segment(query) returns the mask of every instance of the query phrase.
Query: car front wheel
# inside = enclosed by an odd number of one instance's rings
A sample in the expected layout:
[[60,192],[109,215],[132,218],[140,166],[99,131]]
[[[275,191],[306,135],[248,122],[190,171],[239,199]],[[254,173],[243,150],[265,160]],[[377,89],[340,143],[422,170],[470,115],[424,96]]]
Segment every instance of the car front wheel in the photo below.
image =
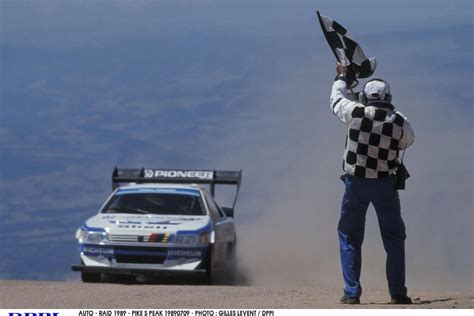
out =
[[99,283],[101,280],[101,274],[99,273],[95,273],[81,272],[81,280],[85,283]]

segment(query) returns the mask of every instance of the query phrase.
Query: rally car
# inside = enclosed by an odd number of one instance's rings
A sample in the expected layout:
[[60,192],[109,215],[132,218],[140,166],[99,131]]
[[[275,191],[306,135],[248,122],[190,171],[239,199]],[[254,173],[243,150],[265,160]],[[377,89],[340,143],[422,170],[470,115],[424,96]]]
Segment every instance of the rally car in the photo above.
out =
[[[236,235],[233,214],[241,182],[242,171],[191,170],[131,169],[122,169],[114,168],[112,179],[113,192],[96,215],[90,218],[77,230],[76,235],[79,245],[81,264],[71,266],[73,271],[81,271],[82,282],[100,282],[106,276],[111,277],[122,274],[133,276],[175,274],[200,274],[211,282],[216,268],[230,269],[235,259]],[[220,207],[214,199],[216,185],[235,185],[236,189],[232,207]]]

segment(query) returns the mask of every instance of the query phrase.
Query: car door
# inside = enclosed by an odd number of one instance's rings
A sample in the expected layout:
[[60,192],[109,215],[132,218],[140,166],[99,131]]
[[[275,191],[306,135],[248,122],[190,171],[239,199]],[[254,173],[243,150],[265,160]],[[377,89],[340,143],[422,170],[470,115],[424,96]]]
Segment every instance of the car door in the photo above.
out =
[[224,263],[228,255],[227,252],[229,243],[233,243],[235,233],[235,229],[234,224],[232,218],[228,217],[222,212],[213,199],[209,194],[206,194],[206,198],[209,209],[210,216],[213,223],[215,234],[215,242],[213,252],[213,261],[215,265],[219,265]]

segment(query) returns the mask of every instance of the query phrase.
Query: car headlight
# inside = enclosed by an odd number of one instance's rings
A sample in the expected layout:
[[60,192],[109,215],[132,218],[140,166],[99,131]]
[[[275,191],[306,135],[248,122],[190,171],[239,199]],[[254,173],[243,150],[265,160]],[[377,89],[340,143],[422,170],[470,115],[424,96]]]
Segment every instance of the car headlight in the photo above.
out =
[[102,243],[107,242],[109,241],[108,234],[105,232],[87,231],[79,230],[81,231],[76,234],[76,237],[79,241],[81,243]]
[[208,232],[198,235],[180,235],[176,236],[174,243],[176,244],[187,245],[198,245],[205,246],[210,243],[209,242],[209,233]]

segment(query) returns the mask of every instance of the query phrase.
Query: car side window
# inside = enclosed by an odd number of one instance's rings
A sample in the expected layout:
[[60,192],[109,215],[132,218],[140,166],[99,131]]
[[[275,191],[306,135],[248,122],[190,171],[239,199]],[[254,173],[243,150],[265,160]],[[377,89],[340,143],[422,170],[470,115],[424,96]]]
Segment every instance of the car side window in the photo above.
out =
[[212,197],[211,199],[211,203],[213,203],[215,207],[218,211],[220,215],[220,217],[225,217],[225,213],[223,211],[215,201]]
[[214,201],[213,198],[206,194],[206,200],[209,207],[209,211],[211,219],[214,221],[216,221],[223,217],[223,215],[220,210],[219,208]]

